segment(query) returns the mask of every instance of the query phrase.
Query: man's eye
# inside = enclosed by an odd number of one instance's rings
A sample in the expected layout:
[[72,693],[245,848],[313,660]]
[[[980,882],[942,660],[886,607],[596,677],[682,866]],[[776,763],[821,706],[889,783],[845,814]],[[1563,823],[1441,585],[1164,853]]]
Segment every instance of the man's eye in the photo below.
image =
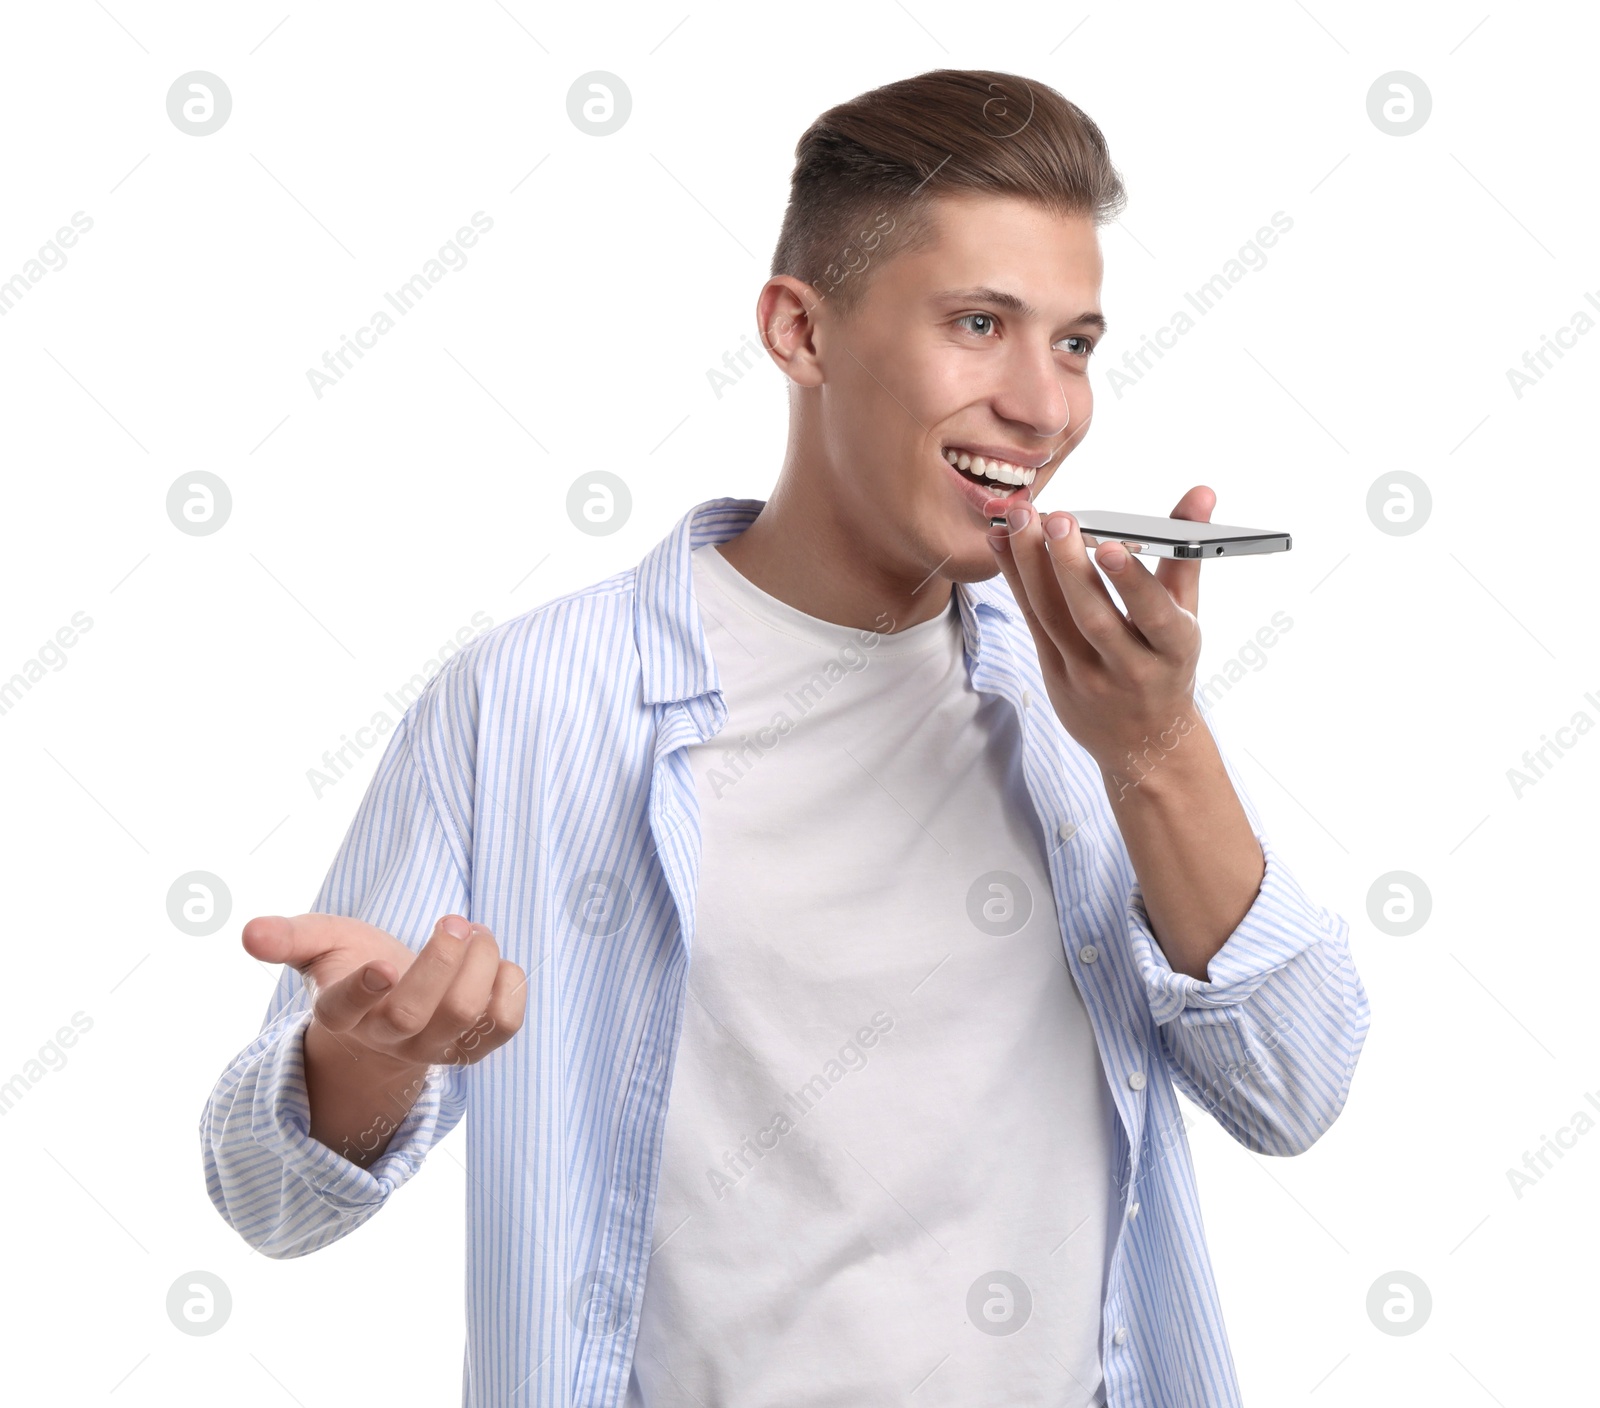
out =
[[[985,313],[971,313],[955,319],[956,324],[968,326],[976,335],[987,338],[995,323],[993,316]],[[1061,340],[1065,343],[1075,343],[1079,346],[1072,350],[1072,355],[1083,356],[1091,355],[1095,346],[1094,339],[1080,335],[1073,335]],[[974,326],[975,322],[981,326]]]

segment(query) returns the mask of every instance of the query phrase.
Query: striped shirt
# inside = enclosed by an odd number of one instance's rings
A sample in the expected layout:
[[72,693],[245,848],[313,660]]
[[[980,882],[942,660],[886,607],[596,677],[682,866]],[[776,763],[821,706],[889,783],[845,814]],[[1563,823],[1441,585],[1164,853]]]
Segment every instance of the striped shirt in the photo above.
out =
[[[656,1187],[695,913],[702,829],[686,749],[719,733],[728,713],[694,599],[691,551],[743,532],[765,501],[721,497],[696,505],[638,565],[537,607],[478,636],[437,672],[397,725],[311,910],[363,918],[419,950],[442,914],[456,912],[484,925],[528,975],[526,1020],[516,1037],[473,1066],[432,1066],[423,1091],[379,1158],[365,1170],[310,1137],[301,1037],[311,1015],[301,975],[285,966],[259,1034],[221,1074],[199,1122],[208,1194],[249,1245],[278,1260],[303,1256],[348,1234],[372,1217],[466,1112],[467,1216],[464,1408],[616,1408],[624,1399],[650,1257]],[[1064,956],[1085,1003],[1116,1108],[1116,1228],[1100,1323],[1109,1408],[1237,1408],[1241,1400],[1208,1252],[1178,1091],[1253,1152],[1283,1156],[1309,1148],[1341,1111],[1371,1018],[1342,917],[1313,903],[1281,862],[1226,755],[1223,761],[1266,858],[1265,875],[1250,909],[1208,965],[1209,982],[1172,971],[1156,940],[1098,768],[1050,709],[1034,644],[1004,576],[955,585],[971,687],[1006,698],[1024,722],[1022,768],[1044,837]]]

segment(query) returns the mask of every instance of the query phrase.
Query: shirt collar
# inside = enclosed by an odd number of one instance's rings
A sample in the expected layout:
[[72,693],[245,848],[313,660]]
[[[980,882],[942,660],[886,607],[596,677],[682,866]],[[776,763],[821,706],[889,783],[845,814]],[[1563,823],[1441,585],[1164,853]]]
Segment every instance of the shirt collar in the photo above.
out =
[[[724,542],[740,534],[759,514],[766,500],[720,497],[695,505],[641,561],[636,570],[635,638],[642,669],[643,703],[651,705],[695,698],[721,689],[694,595],[691,553],[706,544]],[[999,573],[982,583],[955,583],[967,651],[974,664],[980,659],[985,641],[979,615],[988,611],[1010,625],[1022,620],[1004,576]]]

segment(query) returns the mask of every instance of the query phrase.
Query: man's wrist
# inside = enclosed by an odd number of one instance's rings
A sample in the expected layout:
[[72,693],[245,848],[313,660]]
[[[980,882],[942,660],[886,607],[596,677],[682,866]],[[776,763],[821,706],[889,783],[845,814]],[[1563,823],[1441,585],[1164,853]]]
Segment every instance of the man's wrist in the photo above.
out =
[[310,1113],[310,1135],[359,1167],[367,1168],[385,1152],[392,1138],[425,1088],[431,1066],[397,1060],[354,1044],[312,1019],[304,1033],[305,1082]]
[[1202,720],[1191,714],[1181,716],[1169,727],[1141,741],[1137,748],[1128,749],[1118,758],[1098,759],[1103,782],[1113,806],[1138,798],[1151,799],[1193,791],[1197,782],[1209,786],[1219,774],[1225,777],[1225,770],[1213,736]]
[[347,1088],[359,1088],[382,1094],[403,1088],[418,1078],[425,1078],[430,1068],[427,1064],[402,1060],[371,1049],[329,1030],[313,1016],[304,1032],[304,1050],[308,1071],[314,1065],[318,1074]]

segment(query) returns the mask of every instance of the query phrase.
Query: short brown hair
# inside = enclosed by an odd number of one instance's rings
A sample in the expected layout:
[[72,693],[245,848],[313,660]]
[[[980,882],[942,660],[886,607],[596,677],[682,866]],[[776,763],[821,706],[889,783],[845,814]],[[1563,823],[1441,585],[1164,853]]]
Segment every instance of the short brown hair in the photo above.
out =
[[938,69],[876,88],[826,111],[811,124],[797,143],[789,199],[769,273],[800,278],[847,315],[859,304],[873,257],[925,248],[934,235],[931,206],[937,196],[968,192],[1020,196],[1061,215],[1090,215],[1100,225],[1119,216],[1128,199],[1099,127],[1080,109],[1048,85],[997,71]]

